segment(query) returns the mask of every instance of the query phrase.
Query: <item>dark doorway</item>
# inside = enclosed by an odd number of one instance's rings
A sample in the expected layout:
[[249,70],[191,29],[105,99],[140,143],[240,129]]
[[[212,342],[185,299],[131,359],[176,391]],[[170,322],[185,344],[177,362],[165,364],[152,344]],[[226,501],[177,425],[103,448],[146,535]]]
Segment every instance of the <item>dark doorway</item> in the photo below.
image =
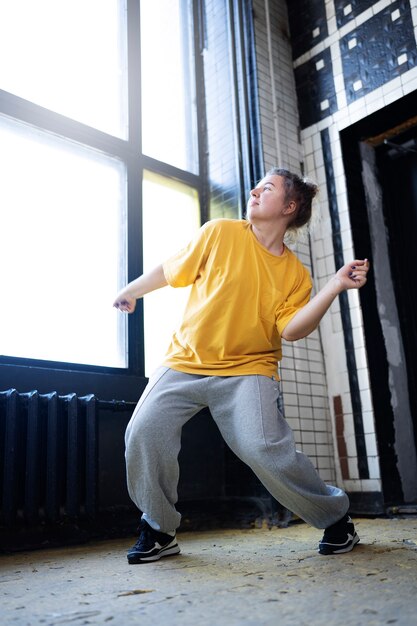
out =
[[[384,501],[387,506],[415,501],[415,495],[409,496],[417,486],[417,477],[404,479],[404,469],[415,454],[417,443],[417,280],[416,272],[417,264],[417,117],[412,116],[417,109],[417,93],[413,93],[341,132],[342,149],[347,182],[350,215],[355,252],[359,258],[368,257],[372,261],[368,286],[359,293],[363,312],[366,345],[374,407]],[[402,413],[398,406],[389,362],[392,356],[388,351],[386,322],[383,318],[383,304],[380,286],[383,281],[379,266],[375,267],[372,251],[377,249],[383,238],[387,253],[386,263],[391,275],[392,291],[385,290],[384,296],[388,305],[390,300],[398,314],[397,332],[403,347],[407,410],[409,415],[408,451],[400,440],[405,428],[398,420],[398,413]],[[363,182],[363,144],[372,147],[375,167],[375,176],[382,194],[381,209],[382,230],[376,233],[368,217],[369,208]],[[410,481],[415,483],[410,490]],[[413,447],[410,454],[410,440]]]
[[384,190],[384,215],[390,252],[390,262],[406,361],[409,396],[414,428],[414,440],[417,447],[417,275],[417,126],[388,139],[380,146],[376,148],[377,164]]

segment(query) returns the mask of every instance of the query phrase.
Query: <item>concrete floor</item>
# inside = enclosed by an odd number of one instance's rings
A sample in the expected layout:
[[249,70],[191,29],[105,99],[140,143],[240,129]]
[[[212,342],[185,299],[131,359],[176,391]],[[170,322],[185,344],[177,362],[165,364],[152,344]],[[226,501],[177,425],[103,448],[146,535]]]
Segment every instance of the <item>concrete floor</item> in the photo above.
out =
[[72,547],[7,555],[0,558],[0,623],[4,626],[111,624],[115,626],[152,625],[230,626],[235,625],[324,626],[373,625],[392,624],[410,626],[417,625],[417,518],[402,519],[356,519],[355,523],[362,542],[350,554],[328,557],[318,555],[315,547],[322,533],[301,523],[285,528],[180,533],[178,537],[182,550],[181,555],[164,559],[154,564],[128,566],[125,555],[133,540],[115,540]]

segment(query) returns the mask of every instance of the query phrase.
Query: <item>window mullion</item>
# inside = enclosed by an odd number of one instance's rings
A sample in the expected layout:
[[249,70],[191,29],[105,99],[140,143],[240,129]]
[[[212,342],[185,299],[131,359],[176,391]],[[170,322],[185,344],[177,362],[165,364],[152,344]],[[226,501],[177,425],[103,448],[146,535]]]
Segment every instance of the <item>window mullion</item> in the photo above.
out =
[[198,188],[200,205],[201,223],[206,222],[209,218],[210,189],[209,178],[208,142],[207,129],[204,64],[203,54],[205,43],[204,14],[204,0],[193,0],[194,27],[194,44],[195,66],[196,96],[197,124],[198,146],[199,174],[199,183]]

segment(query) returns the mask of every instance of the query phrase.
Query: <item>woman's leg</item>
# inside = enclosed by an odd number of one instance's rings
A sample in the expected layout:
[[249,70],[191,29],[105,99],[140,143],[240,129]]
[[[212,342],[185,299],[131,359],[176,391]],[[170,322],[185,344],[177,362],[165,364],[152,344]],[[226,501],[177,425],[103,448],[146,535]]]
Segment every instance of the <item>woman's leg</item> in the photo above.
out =
[[182,426],[203,407],[198,398],[198,383],[201,378],[175,371],[162,366],[152,376],[139,401],[126,430],[126,460],[128,491],[130,496],[147,521],[157,530],[166,533],[173,531],[179,526],[181,517],[175,508],[179,475],[178,459],[181,443]]
[[277,402],[279,391],[278,382],[265,376],[240,376],[223,378],[213,376],[211,383],[209,408],[226,442],[239,458],[249,465],[274,498],[284,506],[316,528],[326,528],[342,518],[347,512],[349,505],[348,497],[342,490],[324,483],[308,458],[296,449],[292,431],[278,409]]

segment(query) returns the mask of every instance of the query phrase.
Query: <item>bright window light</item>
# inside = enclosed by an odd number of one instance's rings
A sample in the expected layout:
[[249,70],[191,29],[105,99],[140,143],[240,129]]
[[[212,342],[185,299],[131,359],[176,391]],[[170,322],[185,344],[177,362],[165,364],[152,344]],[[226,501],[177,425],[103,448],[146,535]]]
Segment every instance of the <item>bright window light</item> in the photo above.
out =
[[126,319],[112,307],[114,296],[126,281],[126,177],[125,166],[117,160],[24,125],[0,118],[0,169],[2,182],[0,186],[0,304],[3,319],[0,327],[0,355],[116,367],[127,367]]
[[127,87],[126,26],[126,0],[24,0],[12,1],[2,0],[0,4],[0,88],[54,111],[113,135],[123,138],[127,138]]
[[192,9],[190,0],[140,0],[141,22],[141,71],[142,93],[142,130],[143,152],[152,157],[188,171],[196,172],[198,167],[197,156],[194,59],[191,51],[192,31],[191,19]]
[[[143,240],[144,272],[154,268],[183,247],[192,239],[200,225],[200,211],[197,191],[184,184],[150,172],[145,171],[143,182]],[[160,365],[169,345],[173,332],[179,324],[189,293],[189,287],[172,289],[168,286],[144,296],[145,333],[145,375],[149,376],[156,367]]]

